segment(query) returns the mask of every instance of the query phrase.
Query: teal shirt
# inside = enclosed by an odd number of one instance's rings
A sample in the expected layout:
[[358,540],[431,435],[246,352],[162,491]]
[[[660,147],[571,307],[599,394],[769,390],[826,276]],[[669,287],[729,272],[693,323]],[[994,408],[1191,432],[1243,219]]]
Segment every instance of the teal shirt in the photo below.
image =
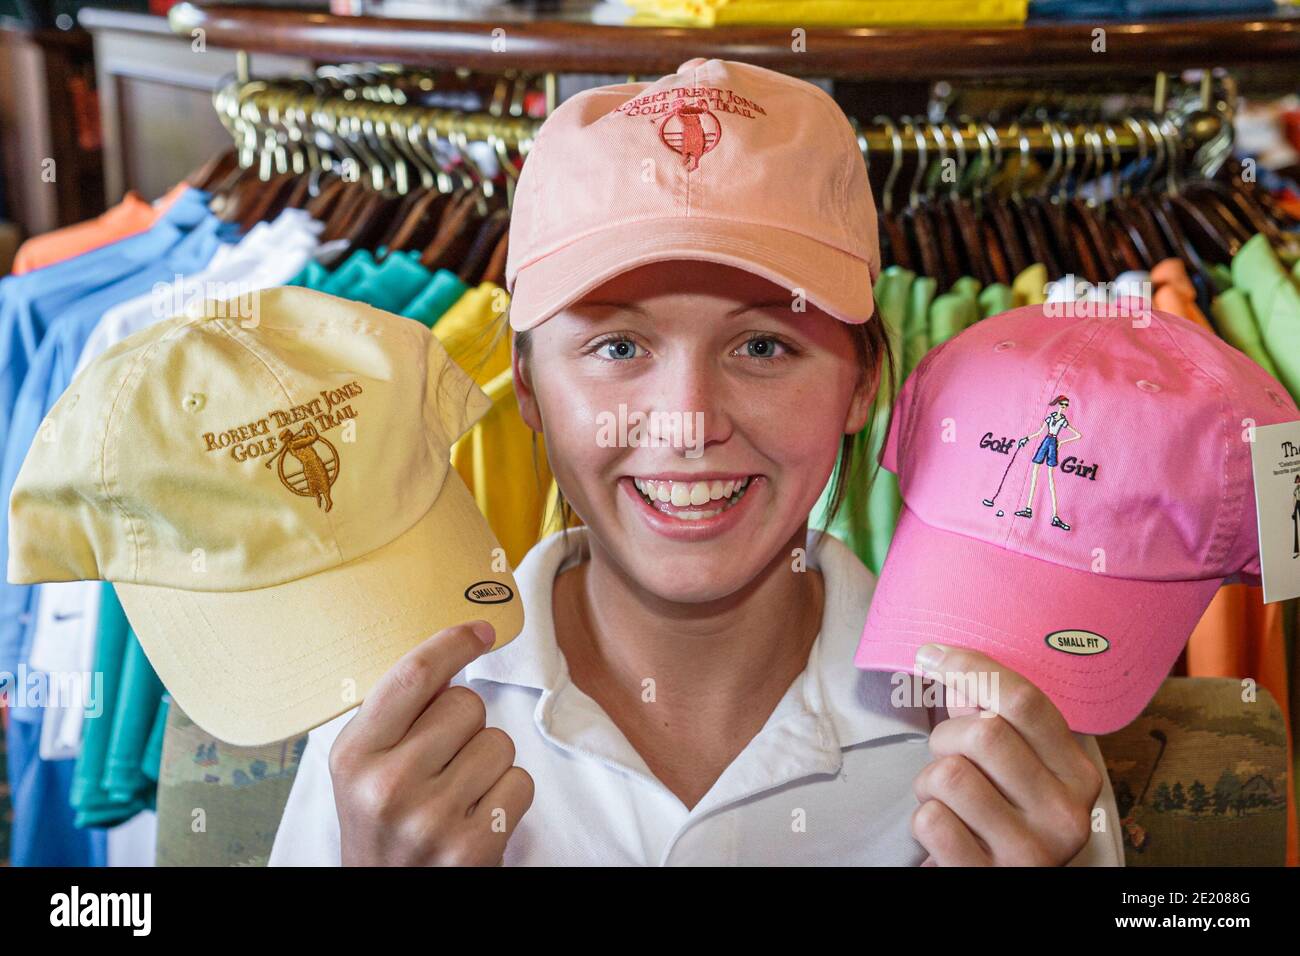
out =
[[[146,721],[151,728],[159,700],[148,705],[148,694],[140,691],[157,682],[156,675],[142,673],[136,654],[144,658],[111,583],[102,584],[94,671],[103,677],[96,708],[88,709],[84,719],[81,752],[76,760],[69,797],[77,827],[109,827],[126,821],[141,810],[153,806],[157,794],[152,784],[136,786],[136,777],[126,766],[129,761],[126,751],[130,728]],[[131,715],[118,713],[123,708],[137,708]]]
[[439,269],[427,287],[418,295],[399,313],[403,316],[414,319],[431,328],[470,287],[454,273],[445,269]]

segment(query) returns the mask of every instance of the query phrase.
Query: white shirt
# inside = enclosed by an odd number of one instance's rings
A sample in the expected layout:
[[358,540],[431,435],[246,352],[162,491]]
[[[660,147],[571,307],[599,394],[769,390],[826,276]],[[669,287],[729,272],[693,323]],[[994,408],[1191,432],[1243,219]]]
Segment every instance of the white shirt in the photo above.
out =
[[77,374],[92,360],[115,343],[163,319],[182,314],[195,315],[206,299],[235,298],[288,283],[305,267],[317,245],[324,224],[316,221],[304,210],[291,208],[283,211],[272,221],[257,223],[234,244],[221,244],[203,270],[191,276],[179,276],[167,286],[118,304],[105,312],[84,345],[76,367]]
[[[823,572],[825,601],[822,629],[811,648],[806,669],[796,678],[763,727],[694,807],[689,809],[658,780],[601,707],[572,683],[554,632],[552,585],[565,557],[563,536],[555,534],[534,545],[515,574],[527,615],[524,630],[512,643],[471,663],[452,683],[468,685],[485,700],[488,725],[505,729],[516,745],[516,760],[535,780],[535,800],[510,838],[503,863],[511,865],[919,865],[927,854],[910,834],[914,778],[932,759],[927,746],[931,720],[924,708],[896,708],[890,704],[891,674],[859,671],[852,663],[876,579],[844,544],[828,535],[818,551],[809,535],[808,563]],[[340,865],[339,829],[328,766],[328,751],[352,711],[312,730],[270,854],[270,865]],[[1107,781],[1098,804],[1106,809],[1107,832],[1095,834],[1071,865],[1124,865],[1113,794]],[[1094,739],[1080,735],[1091,757],[1105,773]],[[575,546],[585,541],[585,528],[568,532]]]
[[1043,420],[1046,426],[1049,434],[1053,436],[1059,436],[1060,431],[1068,424],[1068,420],[1065,415],[1057,411],[1053,411]]
[[98,581],[74,581],[38,586],[36,598],[36,622],[28,667],[50,676],[50,684],[59,688],[59,699],[47,702],[42,714],[39,756],[44,760],[76,758],[81,750],[83,719],[86,706],[100,713],[109,703],[98,698],[103,690],[102,679],[96,680],[94,673],[95,642],[102,583]]

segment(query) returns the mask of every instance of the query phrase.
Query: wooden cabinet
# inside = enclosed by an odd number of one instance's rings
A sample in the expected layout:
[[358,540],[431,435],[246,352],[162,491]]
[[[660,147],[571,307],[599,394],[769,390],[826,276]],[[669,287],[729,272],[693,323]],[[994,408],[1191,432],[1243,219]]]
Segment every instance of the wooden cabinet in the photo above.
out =
[[[204,32],[180,34],[171,32],[165,17],[84,8],[79,19],[93,37],[103,131],[103,177],[106,200],[111,205],[131,189],[152,200],[220,150],[230,147],[230,135],[218,120],[211,101],[212,91],[236,70],[236,53],[232,48],[211,45]],[[301,56],[269,54],[257,56],[256,69],[271,74],[311,72],[314,62]]]
[[29,28],[14,21],[0,21],[0,169],[3,175],[3,214],[31,235],[94,216],[104,208],[97,119],[94,103],[94,79],[90,38],[83,31]]

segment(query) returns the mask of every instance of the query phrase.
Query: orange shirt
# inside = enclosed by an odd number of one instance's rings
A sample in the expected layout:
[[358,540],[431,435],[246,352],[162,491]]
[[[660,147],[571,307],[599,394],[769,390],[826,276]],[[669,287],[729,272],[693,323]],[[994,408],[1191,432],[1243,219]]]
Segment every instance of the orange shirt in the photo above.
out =
[[134,192],[128,192],[120,202],[96,218],[59,229],[29,239],[19,248],[11,271],[15,276],[66,260],[147,230],[189,186],[182,182],[169,191],[157,204],[151,204]]
[[1213,331],[1213,327],[1196,303],[1196,292],[1182,259],[1171,258],[1160,261],[1151,271],[1151,280],[1155,288],[1152,304],[1155,309],[1184,317],[1198,323],[1208,330]]

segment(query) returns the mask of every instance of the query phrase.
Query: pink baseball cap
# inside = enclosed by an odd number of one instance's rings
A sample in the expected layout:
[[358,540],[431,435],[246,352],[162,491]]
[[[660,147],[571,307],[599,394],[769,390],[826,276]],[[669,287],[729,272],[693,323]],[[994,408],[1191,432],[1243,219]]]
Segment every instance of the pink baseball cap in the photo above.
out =
[[658,81],[609,85],[584,91],[563,102],[544,122],[522,168],[513,201],[505,276],[511,326],[518,331],[534,327],[611,278],[648,262],[677,259],[705,260],[735,266],[793,290],[845,323],[863,323],[873,315],[872,284],[880,269],[876,214],[864,161],[851,125],[831,96],[814,84],[746,63],[695,57]]
[[1029,306],[981,321],[927,354],[901,388],[879,462],[898,477],[904,506],[875,591],[855,662],[862,669],[913,672],[916,648],[928,641],[978,650],[1031,680],[1051,698],[1074,731],[1107,734],[1131,722],[1153,696],[1224,579],[1259,584],[1259,556],[1250,448],[1251,428],[1300,418],[1286,389],[1247,357],[1195,323],[1173,315],[1139,309],[1112,316],[1058,317],[1051,306]]

